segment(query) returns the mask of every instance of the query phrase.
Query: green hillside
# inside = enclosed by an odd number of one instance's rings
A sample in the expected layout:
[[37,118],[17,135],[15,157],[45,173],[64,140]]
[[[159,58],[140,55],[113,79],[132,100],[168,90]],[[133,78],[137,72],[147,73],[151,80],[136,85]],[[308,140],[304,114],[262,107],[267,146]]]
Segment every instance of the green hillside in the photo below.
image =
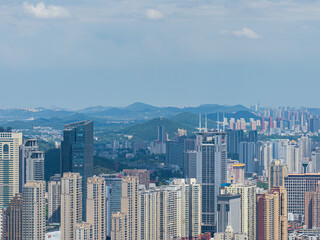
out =
[[151,141],[157,139],[158,131],[158,126],[162,125],[164,126],[166,131],[169,135],[169,137],[173,137],[176,132],[177,134],[178,128],[187,130],[190,135],[194,130],[195,132],[195,128],[187,124],[174,121],[169,119],[163,118],[155,118],[151,120],[144,123],[135,125],[121,130],[121,133],[126,134],[133,135],[134,139],[137,140]]

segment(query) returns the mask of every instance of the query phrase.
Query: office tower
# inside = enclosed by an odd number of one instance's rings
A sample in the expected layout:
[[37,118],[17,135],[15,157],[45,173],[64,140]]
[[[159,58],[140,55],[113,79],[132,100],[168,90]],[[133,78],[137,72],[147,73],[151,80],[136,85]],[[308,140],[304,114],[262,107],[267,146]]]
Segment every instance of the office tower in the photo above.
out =
[[22,240],[45,240],[46,222],[46,216],[45,214],[46,210],[45,195],[46,189],[46,185],[45,181],[28,181],[24,186],[23,201],[22,234]]
[[61,209],[61,178],[60,174],[55,174],[55,175],[51,177],[49,182],[48,183],[48,223],[60,223]]
[[233,182],[231,183],[242,183],[242,184],[244,183],[245,171],[245,164],[243,163],[239,163],[237,164],[232,164],[232,172]]
[[229,186],[221,187],[221,194],[239,194],[241,197],[241,233],[243,233],[247,235],[249,240],[254,239],[256,239],[256,186],[254,185],[232,184]]
[[23,196],[21,193],[17,193],[10,202],[6,210],[6,224],[5,239],[7,240],[11,240],[22,239],[22,226],[23,206]]
[[69,172],[63,174],[63,178],[61,180],[61,240],[75,240],[75,232],[76,224],[82,221],[82,212],[83,208],[82,203],[82,176],[78,173],[73,173]]
[[312,229],[316,228],[320,228],[320,195],[319,182],[317,188],[316,186],[316,191],[312,191],[308,192],[305,193],[305,224],[307,228]]
[[269,239],[288,240],[288,233],[287,210],[287,195],[286,190],[282,187],[276,187],[271,189],[270,193],[260,194],[257,195],[257,239],[265,240]]
[[232,230],[232,226],[228,225],[225,231],[223,232],[215,233],[214,235],[214,239],[217,240],[249,240],[249,239],[246,234],[239,233],[235,233],[233,229]]
[[248,138],[248,142],[252,142],[257,143],[258,139],[258,134],[256,130],[251,130],[250,132],[249,130]]
[[[61,143],[61,161],[60,165],[61,169],[61,175],[65,172],[78,172],[82,177],[82,182],[83,196],[82,198],[84,210],[86,207],[86,192],[87,194],[86,186],[87,178],[93,176],[93,121],[82,121],[74,123],[65,125],[63,136],[63,140]],[[83,219],[85,219],[85,210],[83,213]]]
[[287,161],[288,169],[288,173],[301,173],[302,168],[301,149],[299,145],[293,140],[288,144],[288,156]]
[[311,117],[309,120],[309,126],[308,130],[311,132],[318,132],[320,128],[320,121],[319,117]]
[[196,150],[196,143],[195,139],[194,139],[186,138],[188,139],[184,139],[184,151],[192,151]]
[[241,142],[240,145],[239,158],[239,162],[241,163],[245,163],[246,166],[245,167],[246,172],[255,172],[255,159],[256,151],[255,146],[256,146],[254,142]]
[[316,150],[312,151],[311,157],[312,163],[312,172],[320,172],[320,149],[314,149]]
[[7,207],[10,201],[16,193],[19,193],[19,147],[22,143],[22,133],[4,132],[0,132],[0,209]]
[[139,184],[141,185],[145,185],[146,188],[149,188],[150,180],[150,172],[148,170],[144,169],[125,169],[123,170],[124,176],[137,176],[139,180]]
[[320,173],[309,173],[305,174],[288,174],[288,175],[285,179],[285,187],[287,191],[288,205],[288,213],[299,214],[301,215],[304,214],[305,206],[305,193],[308,192],[316,191],[316,188],[318,184],[318,181],[320,181]]
[[81,222],[83,223],[78,223],[76,224],[75,233],[75,240],[94,240],[99,239],[94,237],[94,228],[92,224],[87,222]]
[[180,169],[183,170],[184,164],[184,144],[185,146],[184,139],[187,137],[178,137],[180,138],[169,141],[166,142],[166,162],[169,164],[179,166]]
[[193,150],[189,150],[184,152],[184,177],[187,178],[196,178],[197,176],[197,152]]
[[226,229],[229,224],[235,232],[240,233],[241,231],[241,206],[240,202],[241,196],[237,194],[223,194],[225,195],[220,195],[217,197],[218,209],[217,231],[218,232],[225,232]]
[[269,188],[269,192],[272,187],[284,187],[284,178],[287,177],[287,166],[282,164],[281,163],[279,160],[274,160],[269,167],[269,176],[268,180],[269,184],[268,183]]
[[26,182],[31,181],[44,181],[44,152],[40,151],[32,151],[28,157],[26,159]]
[[88,223],[92,224],[94,233],[93,235],[93,239],[98,240],[106,240],[106,195],[105,191],[106,189],[105,178],[95,176],[88,178],[87,183],[87,220]]
[[212,233],[216,231],[217,196],[219,195],[219,186],[227,181],[227,153],[226,134],[222,132],[200,132],[196,134],[197,167],[197,181],[201,184],[202,192],[202,232],[212,232]]
[[227,147],[227,151],[232,157],[232,159],[239,159],[239,154],[240,142],[244,141],[245,138],[243,130],[226,130],[227,138],[227,143],[228,141]]
[[165,143],[167,140],[167,135],[165,129],[166,128],[162,125],[161,125],[159,126],[158,127],[158,138],[157,140],[162,143]]

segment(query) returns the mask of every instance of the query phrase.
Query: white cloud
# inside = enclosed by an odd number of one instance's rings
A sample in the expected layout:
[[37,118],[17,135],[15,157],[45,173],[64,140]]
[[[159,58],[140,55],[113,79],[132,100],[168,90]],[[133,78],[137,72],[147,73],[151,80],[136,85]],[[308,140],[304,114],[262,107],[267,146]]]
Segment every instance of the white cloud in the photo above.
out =
[[146,12],[146,16],[148,19],[152,19],[155,20],[160,19],[164,17],[162,13],[159,11],[155,9],[148,9]]
[[70,16],[68,10],[62,7],[58,6],[51,5],[45,6],[46,5],[42,2],[38,3],[37,5],[33,5],[25,2],[23,5],[25,11],[37,18],[43,18],[47,19],[52,18],[62,18]]
[[240,37],[244,37],[250,39],[257,39],[261,38],[257,33],[252,30],[248,28],[242,28],[241,30],[231,31],[227,31],[225,30],[220,33],[223,34],[228,34]]

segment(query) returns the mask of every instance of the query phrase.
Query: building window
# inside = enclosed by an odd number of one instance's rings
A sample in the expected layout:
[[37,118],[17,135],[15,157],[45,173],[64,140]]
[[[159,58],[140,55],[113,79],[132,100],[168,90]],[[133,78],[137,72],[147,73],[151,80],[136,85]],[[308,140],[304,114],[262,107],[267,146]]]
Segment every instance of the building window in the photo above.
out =
[[4,146],[3,144],[3,154],[9,154],[9,147],[6,143]]

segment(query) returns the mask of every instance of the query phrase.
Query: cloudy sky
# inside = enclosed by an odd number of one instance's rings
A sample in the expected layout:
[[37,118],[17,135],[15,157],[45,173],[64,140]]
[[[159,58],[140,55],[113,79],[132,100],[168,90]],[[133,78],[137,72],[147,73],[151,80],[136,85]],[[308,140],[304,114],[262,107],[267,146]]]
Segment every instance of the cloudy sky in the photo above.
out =
[[320,106],[319,98],[320,80],[320,1],[312,0],[106,0],[58,0],[34,1],[2,0],[0,4],[0,107],[22,107],[55,106],[70,108],[78,108],[97,105],[123,106],[138,101],[161,106],[187,106],[208,103],[249,105],[260,101],[262,105]]

